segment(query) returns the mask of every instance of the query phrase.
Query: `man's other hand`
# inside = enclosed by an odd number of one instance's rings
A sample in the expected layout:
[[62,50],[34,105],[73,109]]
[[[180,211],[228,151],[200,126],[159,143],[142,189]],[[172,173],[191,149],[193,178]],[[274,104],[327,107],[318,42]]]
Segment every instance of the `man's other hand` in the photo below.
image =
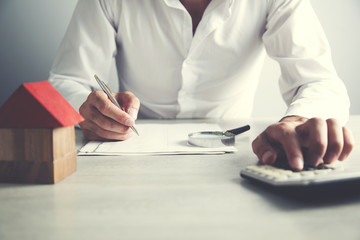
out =
[[311,166],[316,166],[322,163],[330,164],[337,160],[341,161],[347,158],[354,146],[354,140],[351,132],[346,127],[342,127],[336,119],[331,119],[325,120],[318,118],[307,119],[299,116],[291,116],[284,118],[277,123],[271,125],[253,141],[252,146],[254,152],[262,164],[273,164],[277,160],[286,158],[291,168],[295,170],[299,170],[303,169],[305,163]]
[[90,140],[126,140],[132,136],[133,132],[130,128],[135,123],[140,105],[139,99],[133,94],[129,92],[114,93],[113,96],[124,110],[124,112],[111,102],[111,101],[103,91],[95,91],[90,93],[86,101],[81,106],[79,110],[80,114],[86,119],[80,124],[81,128],[85,137]]

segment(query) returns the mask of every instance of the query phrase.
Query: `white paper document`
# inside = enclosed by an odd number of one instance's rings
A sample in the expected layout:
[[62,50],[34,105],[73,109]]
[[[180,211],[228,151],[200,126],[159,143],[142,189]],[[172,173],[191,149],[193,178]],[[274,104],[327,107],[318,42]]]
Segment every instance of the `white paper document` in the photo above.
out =
[[229,152],[234,152],[238,150],[232,146],[226,146],[218,148],[206,148],[193,146],[187,143],[189,133],[201,131],[222,131],[218,124],[192,123],[157,124],[149,123],[141,123],[136,125],[138,131],[141,136],[133,135],[130,139],[123,141],[111,141],[107,142],[95,141],[91,141],[81,148],[78,155],[151,155],[174,154],[223,154]]

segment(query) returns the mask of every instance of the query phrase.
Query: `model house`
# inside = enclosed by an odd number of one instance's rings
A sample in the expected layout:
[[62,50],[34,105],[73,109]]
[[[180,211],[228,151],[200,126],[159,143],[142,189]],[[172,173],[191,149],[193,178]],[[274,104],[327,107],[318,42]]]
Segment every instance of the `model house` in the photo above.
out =
[[75,144],[75,134],[74,125],[84,120],[81,116],[62,96],[47,80],[42,82],[26,83],[21,85],[10,97],[0,109],[0,182],[43,183],[55,183],[67,176],[76,170],[76,158],[77,152]]

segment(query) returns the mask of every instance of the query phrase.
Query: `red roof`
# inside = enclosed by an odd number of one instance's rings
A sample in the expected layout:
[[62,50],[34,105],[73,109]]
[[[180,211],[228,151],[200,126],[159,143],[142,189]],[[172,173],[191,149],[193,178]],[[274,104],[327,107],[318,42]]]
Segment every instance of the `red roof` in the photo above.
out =
[[0,128],[54,128],[70,126],[74,125],[84,120],[83,118],[48,81],[40,81],[42,82],[25,83],[20,86],[9,98],[0,109]]

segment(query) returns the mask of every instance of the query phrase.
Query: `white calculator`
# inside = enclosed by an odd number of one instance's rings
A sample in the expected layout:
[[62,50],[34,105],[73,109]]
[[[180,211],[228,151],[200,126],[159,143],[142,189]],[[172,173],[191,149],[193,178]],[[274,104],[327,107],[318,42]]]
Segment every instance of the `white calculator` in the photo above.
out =
[[335,163],[330,165],[323,164],[316,167],[311,167],[305,166],[303,170],[299,171],[294,171],[290,169],[287,165],[278,166],[264,165],[256,165],[248,166],[240,171],[240,175],[245,178],[268,184],[274,186],[302,186],[324,184],[339,182],[351,181],[355,181],[360,180],[360,169],[355,170],[351,168],[345,169],[343,164],[339,161]]

